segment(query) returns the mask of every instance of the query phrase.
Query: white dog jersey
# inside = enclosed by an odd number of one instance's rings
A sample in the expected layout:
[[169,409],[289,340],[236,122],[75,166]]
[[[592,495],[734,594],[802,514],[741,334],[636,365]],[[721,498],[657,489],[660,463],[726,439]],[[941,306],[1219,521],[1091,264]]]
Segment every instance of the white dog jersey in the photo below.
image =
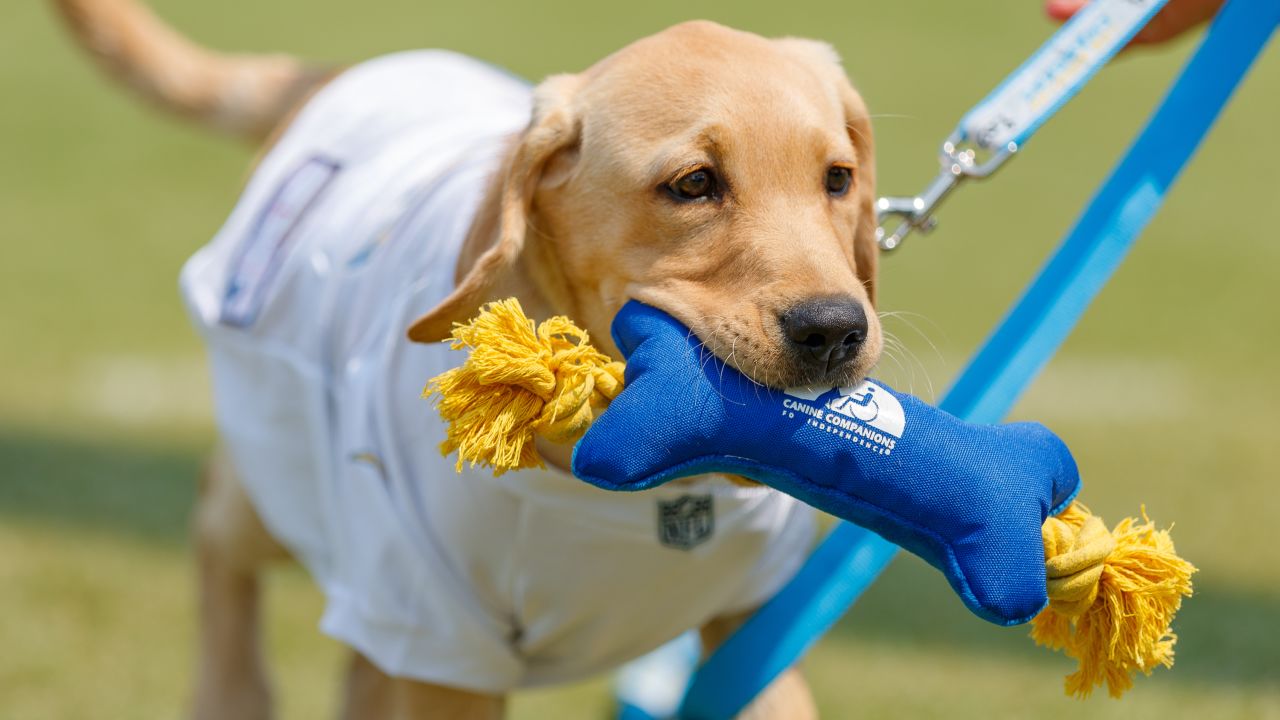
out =
[[191,314],[209,344],[218,425],[237,470],[267,527],[305,564],[327,597],[322,630],[357,649],[389,674],[489,692],[574,679],[618,665],[716,616],[756,606],[775,592],[799,568],[813,535],[810,509],[767,488],[740,488],[716,477],[640,493],[608,493],[553,470],[512,472],[495,479],[487,470],[454,471],[454,462],[438,453],[445,427],[420,393],[427,380],[462,360],[446,346],[407,343],[405,328],[449,293],[460,246],[507,141],[528,123],[531,94],[526,84],[484,64],[447,52],[412,52],[374,60],[343,73],[309,102],[261,164],[224,227],[183,269],[182,286]]

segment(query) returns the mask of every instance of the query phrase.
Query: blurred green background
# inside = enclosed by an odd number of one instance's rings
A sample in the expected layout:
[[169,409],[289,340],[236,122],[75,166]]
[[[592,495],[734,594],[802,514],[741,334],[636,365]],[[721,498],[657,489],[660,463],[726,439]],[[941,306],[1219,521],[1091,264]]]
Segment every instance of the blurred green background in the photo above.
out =
[[[186,528],[198,467],[213,438],[203,356],[177,300],[176,276],[183,259],[213,234],[235,199],[253,151],[150,112],[103,80],[67,39],[44,2],[0,2],[0,523],[0,719],[180,717],[190,688],[194,606]],[[1280,386],[1274,355],[1280,348],[1276,294],[1280,249],[1271,215],[1280,203],[1280,52],[1273,48],[1252,74],[1134,254],[1015,413],[1051,424],[1073,446],[1086,477],[1086,501],[1108,519],[1147,509],[1159,523],[1176,522],[1178,548],[1201,567],[1195,595],[1178,618],[1178,666],[1143,682],[1121,703],[1098,696],[1081,705],[1060,693],[1067,660],[1032,646],[1023,629],[996,629],[965,612],[939,575],[913,558],[902,558],[804,662],[825,717],[1144,717],[1280,718],[1280,557],[1273,540],[1280,509]],[[216,48],[289,51],[318,60],[351,62],[397,49],[440,46],[471,53],[531,78],[583,67],[627,42],[682,19],[705,17],[768,35],[798,34],[832,41],[876,115],[882,192],[914,192],[934,173],[934,147],[959,117],[1052,31],[1036,0],[847,2],[486,2],[227,0],[213,4],[159,0],[160,13],[184,32]],[[942,229],[884,262],[882,309],[905,313],[887,322],[912,353],[884,363],[881,375],[905,390],[936,396],[1035,270],[1131,137],[1192,45],[1188,39],[1157,51],[1132,52],[1108,69],[993,182],[966,188],[944,211]],[[301,571],[284,568],[272,576],[268,629],[282,718],[309,719],[331,715],[341,650],[315,630],[322,602]],[[609,710],[607,680],[516,696],[515,718],[603,718]]]

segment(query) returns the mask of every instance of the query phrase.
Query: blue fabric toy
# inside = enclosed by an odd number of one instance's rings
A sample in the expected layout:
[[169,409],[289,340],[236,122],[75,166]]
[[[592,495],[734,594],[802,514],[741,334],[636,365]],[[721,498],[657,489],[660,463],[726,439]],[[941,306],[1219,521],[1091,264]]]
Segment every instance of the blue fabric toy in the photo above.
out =
[[1038,422],[989,426],[968,424],[911,396],[869,380],[853,388],[778,391],[760,385],[714,358],[682,324],[658,309],[631,300],[612,323],[615,341],[627,358],[625,388],[593,423],[574,449],[572,471],[584,481],[609,490],[643,490],[682,477],[711,472],[738,474],[768,484],[831,514],[866,527],[919,556],[942,571],[968,608],[984,619],[1004,626],[1030,621],[1046,604],[1045,548],[1040,529],[1046,518],[1064,510],[1081,487],[1077,467],[1065,443]]

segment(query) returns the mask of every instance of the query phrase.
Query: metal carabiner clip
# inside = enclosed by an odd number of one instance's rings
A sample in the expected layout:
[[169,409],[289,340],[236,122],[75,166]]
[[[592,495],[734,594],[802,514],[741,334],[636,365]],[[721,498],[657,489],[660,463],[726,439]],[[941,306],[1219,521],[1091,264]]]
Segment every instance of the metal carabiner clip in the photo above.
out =
[[[880,197],[876,204],[878,226],[876,237],[882,251],[891,251],[900,247],[905,238],[915,231],[928,234],[938,224],[934,212],[944,199],[966,178],[986,178],[1019,150],[1017,143],[1011,141],[982,161],[978,162],[978,149],[965,143],[965,139],[956,131],[943,143],[940,153],[941,171],[922,193],[909,197]],[[894,219],[899,220],[895,226],[891,224]]]

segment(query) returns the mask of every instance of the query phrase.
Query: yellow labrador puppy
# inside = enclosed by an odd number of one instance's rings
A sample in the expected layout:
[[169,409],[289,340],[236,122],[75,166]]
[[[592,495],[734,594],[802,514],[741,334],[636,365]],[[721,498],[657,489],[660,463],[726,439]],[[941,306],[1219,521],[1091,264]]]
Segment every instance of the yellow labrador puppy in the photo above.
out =
[[[193,46],[129,0],[57,0],[78,38],[107,69],[162,106],[263,145],[263,156],[224,228],[183,268],[183,296],[209,347],[223,448],[209,464],[194,525],[200,565],[201,643],[194,715],[199,718],[268,718],[271,708],[258,637],[258,571],[269,559],[291,555],[306,565],[327,597],[322,629],[353,648],[344,712],[347,718],[500,718],[506,694],[520,687],[570,681],[621,664],[696,626],[711,649],[794,573],[812,541],[813,512],[784,495],[707,476],[636,495],[605,493],[570,478],[566,448],[541,447],[550,468],[495,476],[468,468],[459,473],[435,449],[444,432],[418,393],[426,379],[459,360],[437,342],[489,300],[516,295],[533,317],[568,314],[614,355],[608,323],[632,297],[671,312],[722,359],[769,387],[855,383],[877,363],[883,342],[875,312],[874,169],[869,115],[828,45],[800,39],[768,39],[705,22],[685,23],[634,43],[578,74],[553,76],[534,88],[477,61],[443,51],[404,52],[331,73],[282,56],[226,56]],[[792,670],[747,711],[754,717],[801,718],[815,714],[804,680]]]

